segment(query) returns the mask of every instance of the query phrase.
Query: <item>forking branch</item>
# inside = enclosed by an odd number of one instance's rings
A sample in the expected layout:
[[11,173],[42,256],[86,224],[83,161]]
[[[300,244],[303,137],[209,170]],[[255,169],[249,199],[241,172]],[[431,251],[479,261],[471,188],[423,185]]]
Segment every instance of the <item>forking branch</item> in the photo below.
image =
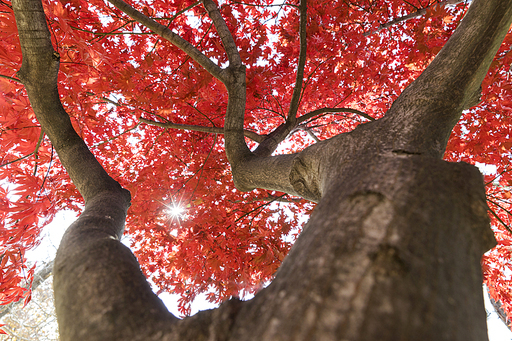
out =
[[232,35],[225,21],[222,17],[218,8],[215,3],[211,0],[203,0],[203,4],[208,13],[210,18],[213,22],[216,29],[220,37],[229,61],[230,66],[238,68],[242,66],[241,58]]
[[150,29],[156,34],[157,34],[174,45],[179,48],[208,71],[211,75],[220,80],[224,79],[221,68],[189,42],[173,32],[168,28],[145,15],[128,4],[121,0],[108,0],[111,4],[136,21]]

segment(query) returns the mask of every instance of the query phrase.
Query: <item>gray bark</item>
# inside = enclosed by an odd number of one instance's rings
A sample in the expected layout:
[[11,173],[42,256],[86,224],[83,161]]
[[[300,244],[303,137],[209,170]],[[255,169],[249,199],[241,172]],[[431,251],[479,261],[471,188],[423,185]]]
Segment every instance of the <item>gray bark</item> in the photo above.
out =
[[495,312],[503,323],[510,329],[510,322],[504,309],[500,300],[496,301],[489,294],[489,299],[493,307]]
[[[273,147],[260,153],[251,153],[244,141],[245,72],[232,38],[214,3],[204,0],[204,4],[222,39],[231,64],[222,71],[185,43],[158,26],[154,30],[161,30],[225,84],[229,94],[225,128],[226,150],[238,189],[269,188],[299,195],[319,203],[304,231],[283,263],[271,285],[246,303],[232,300],[215,309],[181,320],[169,314],[162,303],[152,292],[131,252],[119,242],[130,196],[106,173],[74,131],[58,98],[57,87],[58,56],[53,51],[40,0],[13,0],[23,54],[23,65],[18,75],[25,85],[36,115],[86,202],[85,211],[66,233],[55,260],[54,281],[56,306],[61,340],[462,340],[483,340],[487,338],[481,284],[480,256],[494,244],[487,216],[482,177],[476,168],[466,164],[453,164],[442,161],[448,137],[461,114],[478,92],[483,78],[512,21],[512,0],[475,0],[457,31],[423,74],[404,91],[383,119],[362,125],[353,131],[316,144],[295,155],[268,156]],[[274,141],[261,144],[273,146],[294,127],[286,126],[270,136]],[[119,0],[110,1],[137,20],[146,21]]]

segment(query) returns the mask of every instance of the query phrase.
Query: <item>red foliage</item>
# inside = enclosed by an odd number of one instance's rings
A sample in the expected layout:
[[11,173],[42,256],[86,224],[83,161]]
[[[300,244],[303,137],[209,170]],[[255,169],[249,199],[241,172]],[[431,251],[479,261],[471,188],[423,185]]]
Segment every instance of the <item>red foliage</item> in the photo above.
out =
[[[77,130],[109,173],[132,193],[133,200],[127,223],[127,235],[146,275],[162,290],[170,290],[181,295],[180,309],[186,315],[191,300],[201,293],[208,293],[209,300],[217,302],[231,296],[253,293],[264,283],[270,280],[301,228],[302,217],[313,207],[304,201],[279,202],[290,197],[262,190],[245,193],[235,191],[224,152],[222,136],[186,130],[167,129],[139,122],[139,118],[199,126],[223,127],[227,95],[223,86],[182,52],[103,1],[65,0],[44,0],[45,7],[55,46],[61,57],[59,88],[62,102]],[[322,107],[348,107],[360,110],[376,118],[381,117],[405,87],[416,78],[447,40],[465,11],[464,4],[449,7],[417,0],[333,1],[311,1],[308,5],[308,50],[299,116]],[[62,209],[80,210],[81,199],[35,119],[22,85],[13,80],[21,64],[21,55],[14,18],[8,0],[0,2],[0,143],[0,254],[1,258],[0,303],[8,303],[26,296],[26,282],[31,280],[32,272],[25,269],[23,253],[37,244],[41,229]],[[496,167],[486,178],[493,225],[500,244],[484,258],[485,278],[493,296],[501,300],[511,313],[512,297],[509,293],[511,236],[503,225],[511,225],[511,134],[512,84],[510,74],[512,38],[508,35],[483,85],[484,95],[480,105],[466,112],[454,130],[446,155],[447,160],[486,164]],[[269,0],[246,0],[245,4],[221,0],[221,11],[233,35],[247,69],[248,96],[245,128],[266,135],[280,124],[289,107],[294,85],[299,48],[297,0],[278,6]],[[154,17],[193,44],[221,66],[228,62],[222,44],[203,7],[190,1],[139,0],[129,2],[146,15]],[[320,140],[350,130],[366,119],[353,114],[327,114],[308,122],[307,126]],[[312,143],[307,134],[299,132],[290,137],[281,152],[297,151]],[[381,25],[424,7],[428,8],[426,15],[401,22],[367,36]],[[168,211],[173,204],[187,209],[182,217],[172,217]]]

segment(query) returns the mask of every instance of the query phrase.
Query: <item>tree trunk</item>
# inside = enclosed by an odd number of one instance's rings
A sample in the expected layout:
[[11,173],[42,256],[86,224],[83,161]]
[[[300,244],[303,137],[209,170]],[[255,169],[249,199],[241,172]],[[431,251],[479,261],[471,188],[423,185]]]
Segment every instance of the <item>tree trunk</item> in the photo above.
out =
[[436,159],[413,155],[409,156],[383,158],[362,170],[355,186],[348,185],[342,180],[324,196],[299,239],[279,270],[275,280],[267,289],[241,310],[231,340],[476,340],[485,340],[487,336],[479,261],[483,252],[493,246],[493,235],[489,229],[482,178],[477,169],[467,164],[452,164]]

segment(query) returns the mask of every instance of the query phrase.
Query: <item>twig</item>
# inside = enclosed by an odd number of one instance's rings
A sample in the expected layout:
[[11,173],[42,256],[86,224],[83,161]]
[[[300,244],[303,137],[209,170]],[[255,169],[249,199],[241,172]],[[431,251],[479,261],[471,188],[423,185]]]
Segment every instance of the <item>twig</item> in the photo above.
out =
[[299,6],[289,3],[283,2],[285,3],[277,4],[261,5],[255,4],[245,3],[237,1],[230,1],[230,3],[242,5],[246,6],[257,7],[266,7],[264,8],[271,7],[289,6],[293,7],[298,8]]
[[83,29],[76,27],[70,25],[71,28],[78,31],[89,33],[94,35],[104,37],[102,36],[119,35],[151,35],[154,33],[150,32],[135,32],[131,31],[123,32],[95,32],[88,30]]
[[115,139],[116,139],[125,134],[137,128],[142,122],[138,122],[135,126],[124,131],[119,134],[112,137],[104,141],[100,142],[93,146],[92,147],[92,148],[96,148],[103,144],[110,142]]
[[19,79],[12,77],[0,74],[0,78],[3,78],[17,82],[21,84],[21,81]]
[[[180,124],[169,122],[160,122],[154,121],[140,117],[139,120],[144,123],[164,128],[168,128],[194,131],[210,133],[219,134],[224,134],[224,129],[217,127],[208,127],[192,125]],[[258,143],[265,141],[265,136],[260,135],[252,131],[244,130],[244,136]]]
[[[489,210],[492,214],[505,228],[512,236],[512,231],[508,225],[504,222],[503,221],[489,206]],[[512,215],[512,213],[505,209],[500,205],[489,199],[486,200],[488,201],[504,210],[505,211],[509,214]]]
[[512,170],[512,168],[508,169],[509,168],[505,168],[504,170],[497,175],[490,181],[484,184],[486,185],[483,186],[488,186],[488,185],[493,183],[493,182],[504,174]]
[[[248,212],[247,212],[238,218],[234,220],[235,223],[239,221],[245,217],[258,210],[264,207],[269,205],[275,201],[277,201],[281,198],[287,195],[289,195],[285,193],[285,194],[278,196],[273,199],[269,200],[270,201],[263,203],[265,204],[260,205],[253,209]],[[231,225],[227,227],[229,228]]]
[[169,21],[168,26],[169,26],[171,22],[175,20],[177,17],[187,11],[200,4],[200,1],[197,1],[189,6],[177,12],[170,18],[153,18],[156,20],[167,20]]
[[464,2],[464,0],[445,0],[433,4],[427,7],[419,9],[414,12],[398,18],[396,18],[384,24],[382,24],[376,29],[372,31],[368,31],[363,34],[366,37],[378,32],[382,30],[390,27],[398,23],[406,21],[410,19],[422,16],[426,14],[427,9],[433,6],[438,6],[455,5]]
[[20,161],[29,157],[37,152],[42,141],[44,134],[42,130],[38,141],[38,142],[34,151],[32,152],[31,153],[19,158],[0,165],[0,167],[3,167],[16,162]]
[[191,200],[192,199],[199,184],[205,167],[206,163],[210,157],[215,146],[217,142],[217,135],[214,135],[214,141],[209,151],[207,156],[204,161],[201,167],[200,168],[200,173],[198,177],[196,185],[190,196]]
[[[53,260],[44,265],[42,269],[35,273],[32,284],[32,291],[36,290],[51,274],[53,269]],[[3,307],[0,311],[0,318],[10,313],[16,306],[20,304],[24,300],[20,300],[9,304]]]
[[44,188],[45,183],[50,173],[51,168],[53,163],[54,152],[54,148],[52,144],[50,161],[48,167],[46,174],[43,179],[43,181],[38,192],[38,195],[41,194]]

